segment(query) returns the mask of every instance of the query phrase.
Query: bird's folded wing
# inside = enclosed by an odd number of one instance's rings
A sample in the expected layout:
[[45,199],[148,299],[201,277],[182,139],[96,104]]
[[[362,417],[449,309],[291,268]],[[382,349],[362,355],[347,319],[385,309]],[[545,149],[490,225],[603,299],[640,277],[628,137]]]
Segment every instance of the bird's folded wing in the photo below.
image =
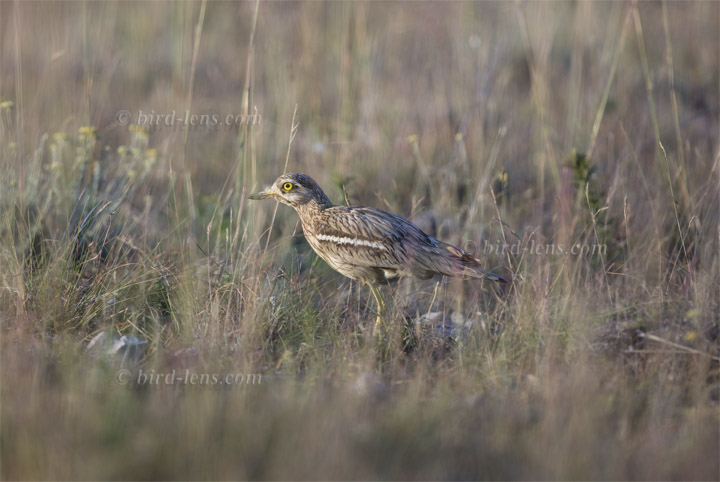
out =
[[376,209],[369,208],[337,206],[326,210],[326,216],[317,220],[314,229],[314,236],[320,241],[328,243],[330,248],[337,250],[347,264],[359,266],[376,267],[404,271],[416,263],[417,255],[423,246],[430,246],[438,242],[424,233],[416,226],[409,221],[395,214]]

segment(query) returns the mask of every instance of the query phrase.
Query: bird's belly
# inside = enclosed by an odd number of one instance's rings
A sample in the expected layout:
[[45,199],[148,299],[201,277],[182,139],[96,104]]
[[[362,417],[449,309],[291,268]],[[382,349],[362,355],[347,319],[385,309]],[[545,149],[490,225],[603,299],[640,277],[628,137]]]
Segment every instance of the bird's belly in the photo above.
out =
[[322,242],[313,236],[305,236],[308,242],[315,253],[335,270],[348,277],[355,279],[352,275],[352,267],[343,262],[340,256],[338,256],[323,247]]
[[335,270],[345,276],[352,279],[363,282],[376,281],[377,275],[376,270],[371,267],[365,266],[360,266],[347,262],[347,258],[343,254],[343,246],[339,246],[331,241],[320,239],[314,236],[306,235],[306,239],[316,254]]

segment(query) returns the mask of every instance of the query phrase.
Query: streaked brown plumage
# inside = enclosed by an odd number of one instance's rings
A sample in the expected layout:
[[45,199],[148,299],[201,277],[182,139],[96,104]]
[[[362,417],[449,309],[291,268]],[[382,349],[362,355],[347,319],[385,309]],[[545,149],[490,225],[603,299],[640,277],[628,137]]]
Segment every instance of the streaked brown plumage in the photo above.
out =
[[[483,269],[477,259],[461,249],[433,238],[405,218],[389,212],[374,208],[355,206],[350,207],[334,205],[314,180],[305,174],[291,173],[281,175],[270,188],[249,197],[259,199],[271,198],[295,208],[300,218],[306,239],[315,252],[332,267],[343,275],[370,285],[391,283],[401,277],[413,277],[426,280],[437,274],[453,277],[470,278],[486,278],[501,282],[507,282],[504,278]],[[373,294],[378,297],[374,289]]]

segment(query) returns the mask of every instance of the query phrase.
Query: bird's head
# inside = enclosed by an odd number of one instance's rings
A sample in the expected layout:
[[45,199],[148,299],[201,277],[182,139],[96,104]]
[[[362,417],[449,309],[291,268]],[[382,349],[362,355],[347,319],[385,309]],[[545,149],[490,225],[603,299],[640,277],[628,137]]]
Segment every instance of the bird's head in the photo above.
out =
[[275,182],[264,190],[258,193],[249,196],[249,199],[256,200],[270,198],[296,208],[304,205],[310,202],[315,201],[319,206],[324,207],[331,206],[332,203],[315,181],[310,177],[301,173],[290,173],[284,174],[277,178]]

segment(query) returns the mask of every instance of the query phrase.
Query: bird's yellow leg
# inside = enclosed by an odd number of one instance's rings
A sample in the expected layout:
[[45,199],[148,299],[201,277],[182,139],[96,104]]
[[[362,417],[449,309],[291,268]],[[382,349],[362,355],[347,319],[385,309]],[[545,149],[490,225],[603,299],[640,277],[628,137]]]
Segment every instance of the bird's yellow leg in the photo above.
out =
[[385,314],[386,310],[386,303],[382,294],[379,287],[372,284],[368,282],[368,285],[374,297],[377,304],[378,312],[373,332],[374,335],[380,335],[380,330],[384,323]]

